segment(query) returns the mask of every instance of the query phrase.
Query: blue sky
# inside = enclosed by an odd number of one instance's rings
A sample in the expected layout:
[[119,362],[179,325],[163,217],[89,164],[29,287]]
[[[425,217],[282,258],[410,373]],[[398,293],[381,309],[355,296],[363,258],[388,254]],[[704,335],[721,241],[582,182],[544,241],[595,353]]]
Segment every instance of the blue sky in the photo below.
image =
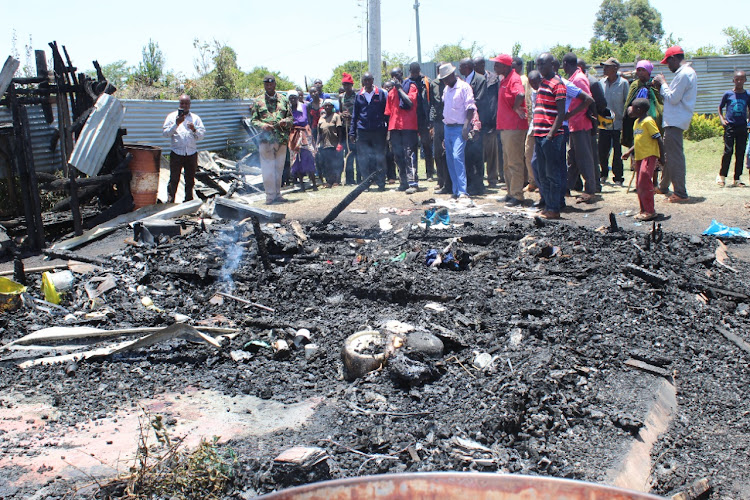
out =
[[[4,60],[11,52],[12,30],[16,31],[18,51],[24,63],[24,47],[31,37],[34,49],[49,49],[47,43],[54,40],[66,46],[74,64],[81,69],[93,68],[91,61],[96,58],[102,65],[119,60],[135,65],[140,61],[142,48],[150,38],[157,42],[165,55],[167,67],[187,77],[194,75],[193,59],[198,55],[193,46],[193,39],[222,41],[236,50],[240,67],[245,71],[260,65],[279,71],[299,84],[317,77],[327,80],[333,67],[348,60],[366,60],[366,0],[342,0],[338,2],[227,0],[216,2],[183,0],[179,3],[135,0],[102,4],[73,0],[67,2],[36,0],[33,13],[23,2],[9,2],[3,8],[3,17],[8,28],[0,42],[0,56]],[[510,51],[515,41],[521,42],[522,52],[537,53],[559,43],[569,43],[574,46],[587,46],[600,0],[581,1],[574,4],[549,0],[526,2],[420,0],[422,58],[427,61],[433,48],[439,44],[476,41],[487,56]],[[665,32],[683,38],[683,47],[688,50],[709,44],[723,46],[726,41],[720,30],[731,24],[742,28],[746,23],[741,16],[734,22],[725,14],[737,8],[737,2],[715,0],[710,7],[696,1],[651,0],[651,5],[661,12]],[[408,54],[416,59],[416,33],[413,0],[381,0],[383,51]],[[575,11],[567,10],[564,5],[575,6]]]

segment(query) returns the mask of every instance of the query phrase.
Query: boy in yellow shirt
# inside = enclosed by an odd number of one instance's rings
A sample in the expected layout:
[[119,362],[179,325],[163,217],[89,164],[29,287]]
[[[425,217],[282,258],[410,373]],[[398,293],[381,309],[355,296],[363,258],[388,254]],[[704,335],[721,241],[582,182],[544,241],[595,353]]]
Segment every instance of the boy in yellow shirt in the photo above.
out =
[[634,100],[628,110],[629,116],[635,120],[633,127],[634,141],[634,146],[621,156],[624,161],[633,153],[636,161],[637,177],[636,186],[641,212],[633,218],[638,221],[648,221],[656,218],[654,202],[654,194],[653,175],[657,160],[664,165],[664,154],[663,141],[657,125],[654,119],[648,115],[650,105],[648,99],[639,98]]

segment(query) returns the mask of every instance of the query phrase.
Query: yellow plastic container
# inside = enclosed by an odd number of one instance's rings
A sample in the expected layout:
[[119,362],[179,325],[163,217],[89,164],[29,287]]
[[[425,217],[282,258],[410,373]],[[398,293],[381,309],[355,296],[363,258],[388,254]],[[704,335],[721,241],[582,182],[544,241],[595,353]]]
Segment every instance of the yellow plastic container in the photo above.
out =
[[17,309],[20,305],[22,301],[21,298],[21,294],[26,292],[28,288],[7,278],[0,277],[0,311],[11,311]]

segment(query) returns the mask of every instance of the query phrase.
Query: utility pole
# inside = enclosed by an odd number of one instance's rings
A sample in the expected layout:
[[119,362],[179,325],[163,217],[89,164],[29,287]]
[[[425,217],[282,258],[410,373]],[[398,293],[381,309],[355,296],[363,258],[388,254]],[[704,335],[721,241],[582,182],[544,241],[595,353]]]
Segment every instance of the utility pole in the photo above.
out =
[[419,10],[419,1],[415,0],[414,7],[416,14],[416,29],[417,51],[417,60],[420,65],[422,64],[421,55],[421,42],[420,33]]
[[380,0],[368,0],[368,70],[374,76],[374,84],[381,87],[382,79],[381,31]]

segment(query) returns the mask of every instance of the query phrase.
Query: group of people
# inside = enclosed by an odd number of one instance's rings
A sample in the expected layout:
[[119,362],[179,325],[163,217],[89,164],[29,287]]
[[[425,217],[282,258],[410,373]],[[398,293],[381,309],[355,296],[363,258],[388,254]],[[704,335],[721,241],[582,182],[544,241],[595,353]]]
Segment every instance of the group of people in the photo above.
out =
[[[449,194],[461,201],[505,182],[507,207],[525,204],[525,193],[539,190],[540,200],[535,203],[544,218],[559,218],[571,191],[580,191],[576,202],[592,202],[610,176],[613,183],[622,186],[625,180],[623,161],[631,158],[641,210],[636,219],[649,221],[655,217],[654,193],[663,193],[672,204],[688,200],[682,138],[692,119],[697,93],[697,77],[680,46],[669,47],[662,62],[675,74],[669,85],[663,75],[652,75],[653,64],[646,60],[638,61],[632,83],[620,74],[620,63],[614,57],[602,62],[604,77],[600,79],[588,74],[586,62],[569,52],[559,61],[549,53],[542,53],[535,62],[536,68],[525,74],[523,60],[503,53],[490,59],[494,71],[487,71],[485,58],[462,59],[457,69],[450,63],[440,63],[438,76],[432,81],[422,74],[419,63],[411,63],[408,76],[395,67],[381,89],[370,72],[362,75],[361,88],[355,91],[353,78],[344,72],[339,96],[324,94],[320,80],[315,82],[307,97],[300,91],[277,92],[274,75],[264,77],[264,95],[254,100],[251,110],[252,125],[259,130],[260,157],[267,204],[286,201],[280,194],[286,163],[292,180],[302,184],[306,175],[316,190],[316,176],[328,187],[340,185],[345,170],[347,185],[369,177],[377,190],[383,191],[387,182],[399,182],[397,189],[411,195],[421,189],[417,172],[417,155],[424,157],[427,180],[437,180],[436,194]],[[745,72],[735,73],[735,88],[724,96],[719,110],[725,129],[725,152],[717,182],[724,185],[732,153],[736,150],[735,183],[739,183],[748,138],[747,121],[750,100],[744,90]],[[205,132],[197,116],[189,119],[189,98],[185,117],[169,115],[163,131],[175,141],[193,141]],[[170,181],[170,196],[174,196],[175,183]]]

